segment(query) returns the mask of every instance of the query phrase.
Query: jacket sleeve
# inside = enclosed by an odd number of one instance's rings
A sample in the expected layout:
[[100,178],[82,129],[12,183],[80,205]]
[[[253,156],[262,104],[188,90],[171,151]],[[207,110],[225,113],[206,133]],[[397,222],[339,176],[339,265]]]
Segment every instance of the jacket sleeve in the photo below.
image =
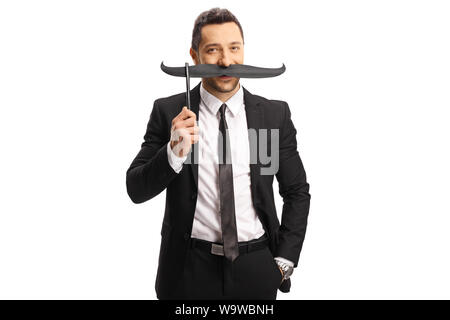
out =
[[294,266],[297,267],[298,262],[304,239],[306,230],[310,204],[309,186],[304,168],[300,157],[297,148],[296,134],[297,132],[291,119],[291,113],[288,104],[284,102],[285,106],[283,123],[280,129],[279,154],[279,169],[276,175],[279,185],[279,192],[283,200],[283,205],[281,223],[278,233],[278,242],[276,255],[294,262]]
[[134,203],[142,203],[154,197],[163,191],[177,174],[169,164],[167,150],[167,145],[170,141],[169,130],[168,126],[170,122],[165,118],[161,111],[161,107],[158,100],[156,100],[153,107],[144,137],[144,141],[139,152],[132,162],[126,173],[126,183],[128,195]]

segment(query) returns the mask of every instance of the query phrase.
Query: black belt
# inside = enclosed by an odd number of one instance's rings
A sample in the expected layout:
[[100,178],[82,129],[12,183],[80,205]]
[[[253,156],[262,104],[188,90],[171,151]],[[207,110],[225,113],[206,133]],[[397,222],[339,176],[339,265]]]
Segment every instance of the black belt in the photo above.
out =
[[[202,239],[192,238],[190,240],[190,248],[197,248],[204,251],[211,253],[211,254],[223,256],[224,254],[223,248],[223,244],[215,242],[211,242]],[[264,235],[257,239],[238,243],[239,249],[239,253],[242,254],[247,253],[265,248],[268,245],[269,241],[266,235]]]

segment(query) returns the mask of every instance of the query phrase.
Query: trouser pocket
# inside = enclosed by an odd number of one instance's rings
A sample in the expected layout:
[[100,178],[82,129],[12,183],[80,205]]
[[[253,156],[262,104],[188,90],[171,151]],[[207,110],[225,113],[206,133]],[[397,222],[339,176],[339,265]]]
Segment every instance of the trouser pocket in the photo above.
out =
[[275,284],[276,284],[278,288],[282,282],[282,274],[273,256],[273,255],[268,247],[264,248],[264,249],[267,253],[267,255],[269,259],[270,268],[272,269],[273,278],[275,279]]

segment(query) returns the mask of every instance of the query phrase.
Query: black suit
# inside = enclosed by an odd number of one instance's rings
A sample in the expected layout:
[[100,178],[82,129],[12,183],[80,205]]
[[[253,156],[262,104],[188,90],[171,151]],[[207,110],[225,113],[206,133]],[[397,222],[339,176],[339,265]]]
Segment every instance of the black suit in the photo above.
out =
[[[128,194],[134,203],[142,203],[154,197],[167,188],[165,212],[161,232],[162,236],[156,285],[156,291],[159,299],[169,298],[181,275],[192,228],[197,196],[198,166],[192,157],[199,150],[195,146],[191,150],[189,163],[184,163],[181,171],[177,174],[168,163],[167,148],[170,138],[171,122],[185,104],[185,92],[168,97],[157,99],[154,104],[141,148],[127,172],[126,182]],[[259,158],[256,164],[250,164],[251,178],[251,189],[253,204],[258,215],[269,238],[269,248],[274,256],[280,256],[293,261],[297,265],[305,234],[310,203],[309,184],[297,149],[296,130],[292,121],[288,104],[282,101],[270,100],[252,94],[243,87],[245,107],[248,128],[261,129],[280,129],[279,140],[279,169],[276,175],[279,185],[279,190],[284,202],[282,213],[281,227],[277,216],[273,193],[273,175],[260,175],[260,168],[271,164],[262,164]],[[200,83],[191,92],[191,109],[199,120]],[[289,279],[281,284],[280,291],[289,292],[291,283]],[[267,136],[270,151],[270,132]]]

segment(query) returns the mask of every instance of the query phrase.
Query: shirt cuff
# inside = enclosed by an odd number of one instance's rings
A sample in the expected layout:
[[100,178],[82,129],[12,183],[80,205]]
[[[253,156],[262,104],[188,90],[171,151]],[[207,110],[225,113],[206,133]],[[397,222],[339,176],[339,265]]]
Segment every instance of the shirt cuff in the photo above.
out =
[[178,157],[173,151],[170,147],[170,140],[168,144],[167,142],[167,150],[168,160],[169,164],[176,173],[179,173],[181,170],[183,166],[183,164],[187,158],[187,154],[183,157]]
[[294,263],[291,261],[287,259],[280,257],[275,257],[274,259],[281,262],[288,264],[290,267],[294,267]]

